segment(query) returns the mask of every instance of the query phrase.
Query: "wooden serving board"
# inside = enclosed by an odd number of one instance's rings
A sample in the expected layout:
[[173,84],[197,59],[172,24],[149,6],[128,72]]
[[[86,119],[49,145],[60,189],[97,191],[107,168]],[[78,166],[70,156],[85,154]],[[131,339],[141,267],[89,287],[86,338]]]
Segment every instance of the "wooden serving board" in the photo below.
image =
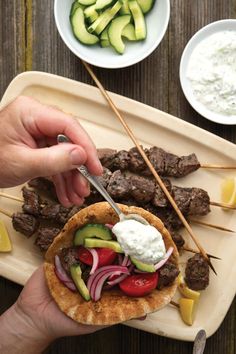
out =
[[[192,341],[199,329],[204,328],[208,337],[214,333],[223,321],[236,292],[236,266],[235,257],[236,235],[208,228],[193,225],[194,232],[207,252],[219,256],[222,260],[213,262],[218,274],[216,277],[211,271],[210,286],[202,293],[194,325],[190,327],[183,323],[177,310],[173,307],[169,306],[155,313],[148,315],[145,321],[133,320],[124,324],[160,335],[183,340]],[[2,107],[17,96],[22,94],[31,96],[43,103],[56,106],[64,111],[77,116],[98,147],[107,147],[119,149],[128,149],[132,147],[132,143],[126,134],[97,88],[78,82],[49,74],[37,72],[28,72],[19,75],[11,82],[4,95],[1,103]],[[112,98],[143,146],[148,147],[156,145],[174,153],[184,155],[195,151],[201,163],[229,164],[236,164],[236,146],[210,133],[163,112],[127,98],[111,93]],[[34,238],[27,239],[12,228],[11,219],[5,216],[1,215],[8,229],[13,246],[13,251],[8,254],[0,254],[0,275],[23,285],[37,267],[43,262],[43,258],[34,244]],[[207,190],[212,201],[220,201],[220,185],[223,178],[235,175],[233,171],[218,171],[201,169],[186,177],[174,180],[175,185],[200,187]],[[203,220],[236,230],[236,219],[233,211],[225,211],[220,208],[212,207],[212,212]],[[0,197],[0,207],[12,212],[21,210],[21,203]],[[21,186],[2,190],[12,195],[21,196]],[[180,261],[183,267],[189,254],[183,254]],[[183,231],[187,244],[193,246],[187,233]],[[180,296],[176,293],[176,299]]]

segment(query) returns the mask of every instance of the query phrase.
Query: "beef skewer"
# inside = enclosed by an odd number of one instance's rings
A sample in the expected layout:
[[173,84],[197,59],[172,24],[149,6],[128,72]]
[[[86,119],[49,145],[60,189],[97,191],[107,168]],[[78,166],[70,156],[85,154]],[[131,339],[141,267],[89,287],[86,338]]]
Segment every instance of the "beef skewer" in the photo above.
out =
[[187,230],[190,236],[209,265],[216,275],[216,272],[213,266],[204,249],[199,242],[196,237],[187,221],[182,213],[179,209],[171,195],[165,185],[162,181],[159,175],[156,171],[153,165],[148,158],[145,152],[142,148],[129,127],[120,113],[99,80],[98,79],[91,68],[86,62],[82,61],[83,64],[93,79],[100,90],[102,94],[105,98],[121,123],[131,139],[137,148],[140,154],[149,168],[151,172],[162,189],[180,219]]

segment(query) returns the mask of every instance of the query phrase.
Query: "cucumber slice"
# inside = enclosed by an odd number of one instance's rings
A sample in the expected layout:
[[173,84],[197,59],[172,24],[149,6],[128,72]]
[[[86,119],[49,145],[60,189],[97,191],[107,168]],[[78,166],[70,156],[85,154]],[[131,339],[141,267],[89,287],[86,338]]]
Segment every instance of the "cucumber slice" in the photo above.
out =
[[109,8],[102,13],[92,25],[88,27],[88,31],[91,33],[95,32],[95,33],[99,35],[106,27],[120,9],[122,5],[118,0],[113,6],[114,7]]
[[127,15],[131,14],[128,3],[128,0],[123,0],[123,4],[119,12],[120,15]]
[[113,5],[116,0],[97,0],[96,2],[96,6],[95,4],[97,10],[101,10]]
[[129,1],[129,7],[131,12],[133,16],[135,27],[135,35],[137,40],[142,40],[146,38],[146,25],[144,17],[141,9],[137,2],[138,1],[133,0],[131,1]]
[[109,47],[110,45],[110,43],[108,35],[108,28],[107,28],[101,33],[100,37],[100,41],[101,47]]
[[149,12],[151,10],[155,3],[155,0],[137,0],[138,3],[143,13],[145,14]]
[[95,239],[90,238],[86,238],[88,239],[85,239],[84,246],[90,248],[95,248],[93,247],[102,248],[108,248],[113,250],[117,253],[123,253],[123,251],[119,243],[115,241],[107,241]]
[[149,272],[152,273],[156,271],[154,265],[150,264],[147,264],[140,261],[132,257],[130,257],[131,261],[136,267],[138,269],[145,272]]
[[84,5],[79,4],[78,1],[74,1],[72,4],[70,14],[70,20],[73,15],[76,9],[80,7],[80,8],[84,9]]
[[108,33],[110,42],[113,47],[119,54],[123,54],[125,49],[125,45],[122,39],[122,32],[126,25],[130,22],[131,16],[129,15],[123,15],[125,16],[120,16],[114,19],[108,29]]
[[99,15],[95,8],[96,4],[89,6],[84,10],[84,15],[86,19],[89,23],[93,23],[98,17]]
[[79,3],[83,5],[88,6],[94,4],[95,4],[96,0],[78,0]]
[[126,25],[122,32],[122,37],[124,37],[129,40],[132,41],[136,41],[135,30],[134,25],[130,23]]
[[70,268],[70,273],[73,280],[81,296],[87,301],[91,300],[90,299],[90,296],[89,291],[87,287],[82,278],[82,272],[79,264],[73,264]]
[[95,237],[105,240],[112,240],[112,233],[110,229],[105,226],[101,224],[88,224],[86,225],[80,229],[77,230],[75,234],[74,241],[74,245],[83,245],[86,238]]
[[74,13],[71,17],[71,23],[74,35],[81,43],[89,45],[93,45],[99,42],[99,38],[96,36],[87,32],[85,25],[84,18],[84,14],[82,9],[81,8],[77,8]]

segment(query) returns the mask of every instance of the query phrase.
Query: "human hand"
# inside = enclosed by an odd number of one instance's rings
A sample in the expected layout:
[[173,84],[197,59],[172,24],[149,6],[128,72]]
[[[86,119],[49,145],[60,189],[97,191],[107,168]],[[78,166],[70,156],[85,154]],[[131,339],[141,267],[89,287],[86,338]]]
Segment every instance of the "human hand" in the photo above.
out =
[[[67,207],[73,204],[81,205],[84,199],[89,193],[89,188],[87,182],[82,175],[74,169],[84,163],[91,174],[98,175],[102,174],[102,168],[97,156],[96,148],[87,134],[77,121],[72,117],[56,109],[42,104],[29,97],[20,96],[3,109],[0,113],[0,120],[1,124],[0,135],[0,167],[1,171],[0,178],[0,187],[9,187],[21,184],[32,178],[52,176],[60,202]],[[58,145],[56,139],[58,134],[65,134],[73,143],[62,144]]]
[[[13,354],[18,353],[36,354],[42,352],[54,339],[64,336],[71,336],[87,334],[105,328],[101,326],[92,326],[80,324],[72,320],[61,312],[52,298],[49,292],[44,275],[43,267],[38,268],[26,284],[17,301],[9,310],[0,317],[0,324],[2,339],[0,345],[0,350],[2,354],[9,353]],[[15,340],[19,337],[19,341]]]

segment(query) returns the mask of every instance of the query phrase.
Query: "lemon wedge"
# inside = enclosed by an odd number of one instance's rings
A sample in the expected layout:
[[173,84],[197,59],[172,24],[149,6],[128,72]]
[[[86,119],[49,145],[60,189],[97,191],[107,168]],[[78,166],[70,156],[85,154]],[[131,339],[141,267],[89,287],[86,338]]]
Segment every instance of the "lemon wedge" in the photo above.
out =
[[236,207],[236,177],[234,178],[227,178],[222,181],[221,188],[221,198],[222,202]]
[[11,243],[9,238],[8,233],[4,224],[3,221],[0,220],[0,252],[10,252],[12,249]]
[[200,296],[200,292],[190,289],[185,283],[182,275],[180,273],[177,280],[178,286],[178,288],[181,294],[185,297],[193,300],[197,303],[199,300]]
[[179,303],[179,308],[182,320],[188,325],[190,326],[193,324],[194,310],[194,300],[186,298],[180,298]]

